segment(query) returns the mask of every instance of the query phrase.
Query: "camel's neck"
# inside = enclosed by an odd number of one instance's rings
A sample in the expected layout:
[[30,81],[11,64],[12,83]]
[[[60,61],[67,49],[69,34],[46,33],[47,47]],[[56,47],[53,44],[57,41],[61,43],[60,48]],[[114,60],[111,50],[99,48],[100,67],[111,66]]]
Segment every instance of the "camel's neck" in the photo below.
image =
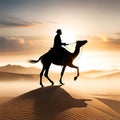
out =
[[80,51],[80,46],[79,46],[76,44],[75,50],[72,54],[72,58],[75,59],[78,55]]

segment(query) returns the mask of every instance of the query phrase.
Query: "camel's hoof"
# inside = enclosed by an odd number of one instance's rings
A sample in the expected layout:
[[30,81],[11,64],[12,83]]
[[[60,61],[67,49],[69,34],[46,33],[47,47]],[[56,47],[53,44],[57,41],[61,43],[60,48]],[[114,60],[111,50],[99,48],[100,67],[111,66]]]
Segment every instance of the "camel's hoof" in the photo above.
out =
[[77,79],[77,75],[75,78],[74,76],[74,81],[78,80]]
[[42,88],[44,87],[43,84],[40,84]]
[[61,85],[64,85],[64,83],[60,82]]
[[53,87],[54,83],[55,82],[50,82],[53,84],[51,84]]

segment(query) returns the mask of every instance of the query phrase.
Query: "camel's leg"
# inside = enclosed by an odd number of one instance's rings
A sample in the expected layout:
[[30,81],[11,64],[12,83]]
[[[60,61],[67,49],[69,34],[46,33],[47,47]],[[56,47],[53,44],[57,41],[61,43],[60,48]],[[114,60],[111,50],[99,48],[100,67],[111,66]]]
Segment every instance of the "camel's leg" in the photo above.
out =
[[44,65],[40,74],[40,84],[43,88],[44,87],[42,83],[42,78],[45,68],[44,67]]
[[53,87],[54,83],[48,76],[49,69],[51,64],[50,64],[46,66],[45,74],[44,75],[52,84]]
[[79,68],[76,66],[72,64],[68,66],[70,66],[70,67],[78,69],[77,70],[77,76],[74,77],[74,80],[78,80],[77,79],[79,75]]
[[62,79],[66,66],[67,65],[63,66],[61,73],[60,80],[59,79],[60,84],[65,85],[62,83]]

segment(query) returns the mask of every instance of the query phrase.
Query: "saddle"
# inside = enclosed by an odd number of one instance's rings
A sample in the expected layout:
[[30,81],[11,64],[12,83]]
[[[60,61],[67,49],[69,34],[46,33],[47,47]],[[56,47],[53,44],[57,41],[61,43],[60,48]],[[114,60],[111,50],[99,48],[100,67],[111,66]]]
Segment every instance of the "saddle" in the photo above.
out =
[[52,60],[57,62],[60,61],[63,63],[65,63],[66,56],[65,55],[65,49],[63,48],[58,49],[52,48],[51,48],[48,53],[49,53],[50,57]]

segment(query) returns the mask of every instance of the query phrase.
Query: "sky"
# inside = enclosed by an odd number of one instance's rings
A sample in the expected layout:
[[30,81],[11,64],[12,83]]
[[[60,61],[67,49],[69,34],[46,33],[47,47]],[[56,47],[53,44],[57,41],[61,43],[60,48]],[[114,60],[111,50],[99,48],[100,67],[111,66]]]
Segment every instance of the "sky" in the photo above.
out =
[[[120,6],[120,0],[0,0],[0,66],[8,64],[17,64],[29,66],[31,65],[27,61],[33,58],[37,59],[40,56],[46,52],[52,47],[55,34],[57,29],[61,29],[63,33],[61,37],[63,42],[72,43],[78,40],[88,39],[88,43],[84,47],[82,50],[82,55],[79,56],[75,63],[78,64],[83,63],[81,68],[86,69],[95,69],[99,68],[103,66],[102,68],[120,68],[119,63],[120,57]],[[73,51],[75,46],[69,46],[66,48],[70,51]],[[86,60],[89,65],[85,66]]]

